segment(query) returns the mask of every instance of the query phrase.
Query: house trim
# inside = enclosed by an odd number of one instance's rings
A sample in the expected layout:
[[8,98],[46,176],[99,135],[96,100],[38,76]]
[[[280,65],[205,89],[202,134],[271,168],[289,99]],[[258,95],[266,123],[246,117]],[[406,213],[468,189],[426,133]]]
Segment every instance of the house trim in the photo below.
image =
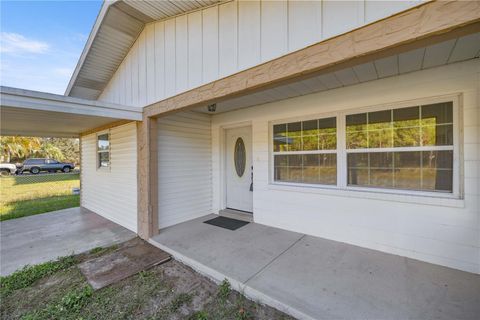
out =
[[332,71],[352,65],[406,51],[474,32],[480,30],[480,3],[476,2],[448,1],[431,1],[392,16],[318,43],[238,73],[144,107],[144,113],[148,118],[183,109],[199,107],[212,103],[220,102],[234,97],[306,78],[320,72]]
[[140,237],[144,239],[148,239],[158,233],[158,171],[157,120],[154,118],[144,117],[143,122],[137,122],[137,161],[138,165],[137,184],[137,232]]
[[132,122],[131,120],[121,120],[113,122],[107,124],[90,130],[80,133],[80,137],[103,131],[119,126]]

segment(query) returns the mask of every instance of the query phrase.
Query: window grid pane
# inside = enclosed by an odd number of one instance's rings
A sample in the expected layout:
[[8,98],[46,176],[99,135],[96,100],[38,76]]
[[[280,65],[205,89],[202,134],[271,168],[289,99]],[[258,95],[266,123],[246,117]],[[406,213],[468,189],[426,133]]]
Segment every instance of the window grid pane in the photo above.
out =
[[347,153],[348,173],[348,186],[355,186],[402,189],[407,190],[453,192],[453,150],[441,151],[419,151],[387,152]]
[[346,139],[347,149],[378,148],[405,147],[432,146],[442,146],[453,145],[453,103],[450,102],[411,107],[356,114],[346,116]]
[[274,181],[284,182],[301,183],[313,184],[336,185],[336,153],[330,153],[328,154],[314,154],[274,155]]
[[275,125],[273,126],[274,162],[274,181],[311,184],[321,184],[336,185],[336,156],[337,140],[336,117],[329,118],[308,120]]

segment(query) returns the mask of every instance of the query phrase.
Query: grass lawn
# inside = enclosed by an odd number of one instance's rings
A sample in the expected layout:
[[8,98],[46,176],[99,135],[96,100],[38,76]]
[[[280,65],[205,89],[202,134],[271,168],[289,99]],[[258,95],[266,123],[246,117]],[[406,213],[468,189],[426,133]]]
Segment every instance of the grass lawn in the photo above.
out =
[[79,195],[72,195],[72,188],[79,187],[79,174],[49,174],[45,175],[24,175],[0,178],[0,221],[48,212],[73,207],[79,206]]
[[188,319],[192,320],[237,319],[293,319],[288,316],[270,307],[259,304],[247,299],[241,294],[232,290],[227,280],[218,285],[188,267],[175,260],[161,264],[104,288],[94,291],[85,279],[77,266],[81,262],[107,254],[130,243],[129,242],[109,248],[97,248],[86,254],[62,258],[57,261],[25,268],[9,276],[0,278],[0,319],[6,319],[126,319]]

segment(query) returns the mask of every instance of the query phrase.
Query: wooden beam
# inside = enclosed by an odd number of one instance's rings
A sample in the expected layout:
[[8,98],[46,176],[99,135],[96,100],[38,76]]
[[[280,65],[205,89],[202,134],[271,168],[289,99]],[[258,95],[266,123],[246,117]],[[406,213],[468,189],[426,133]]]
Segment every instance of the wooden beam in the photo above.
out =
[[119,120],[94,128],[80,133],[80,137],[84,136],[101,131],[109,129],[115,127],[119,126],[132,122],[131,120]]
[[432,1],[405,11],[338,36],[318,43],[230,76],[177,95],[150,105],[144,108],[144,115],[152,117],[187,108],[193,108],[223,101],[231,98],[265,89],[317,74],[343,64],[350,64],[354,61],[358,62],[376,55],[384,55],[389,52],[410,49],[415,45],[424,45],[435,39],[440,42],[442,35],[446,35],[466,29],[471,32],[480,30],[480,1]]
[[137,122],[137,161],[138,165],[137,184],[137,232],[140,237],[146,240],[158,233],[158,179],[157,146],[157,122],[155,118],[144,117],[143,122]]

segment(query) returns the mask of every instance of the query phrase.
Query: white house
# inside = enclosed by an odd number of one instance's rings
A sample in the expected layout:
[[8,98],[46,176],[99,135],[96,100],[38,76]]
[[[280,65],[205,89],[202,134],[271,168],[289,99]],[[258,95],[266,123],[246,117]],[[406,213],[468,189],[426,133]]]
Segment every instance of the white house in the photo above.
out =
[[[41,129],[31,125],[35,120],[22,118],[22,109],[35,109],[56,123],[62,118],[74,120],[57,134],[81,137],[81,205],[134,231],[146,239],[172,225],[229,208],[252,216],[255,222],[480,274],[480,2],[446,1],[165,1],[149,2],[122,0],[105,1],[63,98],[2,87],[2,132],[51,134],[54,126],[45,123]],[[74,103],[86,105],[67,112],[63,104]],[[56,99],[61,105],[56,109],[40,108]]]

